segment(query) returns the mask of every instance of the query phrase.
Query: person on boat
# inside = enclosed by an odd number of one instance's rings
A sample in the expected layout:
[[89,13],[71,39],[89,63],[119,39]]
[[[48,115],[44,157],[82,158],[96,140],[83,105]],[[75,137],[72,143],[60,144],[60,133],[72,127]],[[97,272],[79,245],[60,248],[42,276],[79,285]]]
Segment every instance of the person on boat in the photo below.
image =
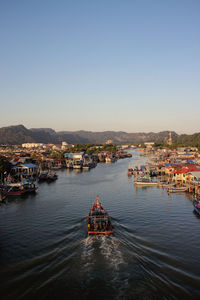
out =
[[88,230],[90,230],[90,223],[88,223]]
[[98,228],[100,232],[102,228],[102,225],[100,221]]
[[96,222],[94,225],[94,231],[97,231],[98,229],[98,224]]

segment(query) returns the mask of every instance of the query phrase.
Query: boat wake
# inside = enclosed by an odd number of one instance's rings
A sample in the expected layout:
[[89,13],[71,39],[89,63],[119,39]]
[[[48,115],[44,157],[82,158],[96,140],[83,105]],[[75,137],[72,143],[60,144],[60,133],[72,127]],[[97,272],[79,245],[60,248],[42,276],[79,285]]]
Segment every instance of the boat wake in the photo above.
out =
[[118,270],[120,265],[125,264],[124,258],[123,257],[122,252],[120,249],[120,241],[114,237],[110,238],[106,237],[101,237],[101,242],[100,249],[101,253],[106,260],[113,269]]
[[121,265],[126,263],[123,257],[122,252],[120,249],[120,242],[117,238],[113,237],[101,236],[89,236],[83,240],[82,243],[82,252],[81,257],[82,263],[85,265],[83,266],[89,268],[87,267],[97,264],[99,259],[107,266],[112,269],[117,270],[118,270]]
[[91,268],[94,263],[94,254],[93,239],[89,236],[86,238],[81,242],[82,246],[82,251],[81,258],[82,264],[85,266],[83,267],[87,269]]

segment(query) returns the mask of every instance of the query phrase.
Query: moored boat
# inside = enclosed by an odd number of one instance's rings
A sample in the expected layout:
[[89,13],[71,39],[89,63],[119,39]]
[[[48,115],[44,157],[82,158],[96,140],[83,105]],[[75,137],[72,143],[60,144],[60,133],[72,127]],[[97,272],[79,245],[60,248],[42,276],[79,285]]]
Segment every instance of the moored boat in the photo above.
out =
[[169,193],[173,193],[186,192],[188,191],[188,188],[184,187],[179,187],[181,188],[173,187],[175,188],[170,188],[166,191]]
[[32,182],[25,181],[23,180],[22,182],[14,183],[7,183],[7,186],[6,184],[5,188],[7,192],[7,196],[14,196],[25,195],[23,194],[28,193],[35,192],[37,190],[37,186]]
[[41,171],[38,177],[38,182],[42,182],[46,180],[47,180],[48,176],[48,170],[43,170],[45,171]]
[[42,182],[44,181],[51,182],[56,180],[57,178],[58,180],[58,177],[56,173],[49,171],[51,170],[45,170],[47,171],[43,171],[39,174],[38,178],[38,182]]
[[114,233],[110,215],[106,212],[99,201],[99,198],[97,193],[96,201],[90,210],[88,217],[88,234],[91,235],[111,235]]
[[200,202],[196,200],[193,201],[194,210],[200,215]]
[[7,192],[5,188],[3,187],[5,186],[0,186],[0,202],[2,202],[6,199],[7,195]]
[[73,163],[73,168],[76,169],[82,169],[82,161],[77,159],[78,160],[74,160]]
[[136,186],[137,185],[145,185],[154,186],[158,185],[158,182],[156,181],[154,181],[149,178],[143,177],[139,178],[135,181]]
[[90,164],[88,163],[84,163],[82,166],[83,169],[85,170],[89,170],[90,168]]
[[39,188],[34,184],[36,183],[30,182],[25,182],[24,185],[24,190],[25,188],[26,192],[31,193],[37,192],[35,191]]
[[129,175],[133,175],[134,173],[132,172],[134,172],[133,168],[129,167],[127,173]]
[[49,172],[47,177],[47,181],[50,182],[54,181],[58,179],[58,175],[55,173]]
[[7,196],[18,196],[22,195],[26,193],[26,189],[24,187],[22,183],[9,183],[11,184],[7,184],[5,187],[7,191]]

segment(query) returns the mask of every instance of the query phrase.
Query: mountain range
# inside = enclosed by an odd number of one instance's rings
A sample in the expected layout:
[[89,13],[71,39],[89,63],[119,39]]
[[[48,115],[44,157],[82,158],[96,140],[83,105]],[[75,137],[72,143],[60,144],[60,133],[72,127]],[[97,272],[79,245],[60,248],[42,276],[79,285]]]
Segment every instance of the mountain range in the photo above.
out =
[[[50,128],[34,128],[28,129],[23,125],[17,125],[15,126],[4,127],[0,128],[0,144],[4,144],[17,145],[24,143],[32,142],[39,143],[48,143],[59,144],[64,141],[70,144],[93,143],[104,143],[108,140],[111,140],[115,143],[134,143],[155,142],[160,143],[167,142],[169,135],[170,131],[164,131],[156,133],[152,132],[146,133],[129,133],[121,131],[107,131],[101,132],[83,131],[85,130],[77,131],[63,131],[57,132]],[[200,134],[188,135],[179,135],[175,132],[172,132],[172,138],[173,142],[178,142],[179,140],[182,142],[196,139],[200,140]]]

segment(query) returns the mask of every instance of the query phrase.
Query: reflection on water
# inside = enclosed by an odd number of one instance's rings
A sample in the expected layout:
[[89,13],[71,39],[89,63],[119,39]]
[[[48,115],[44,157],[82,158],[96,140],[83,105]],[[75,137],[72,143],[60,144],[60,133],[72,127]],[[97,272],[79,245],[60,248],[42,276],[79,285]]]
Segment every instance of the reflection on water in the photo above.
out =
[[[200,217],[193,212],[192,196],[188,194],[168,195],[165,189],[154,187],[135,187],[132,177],[127,176],[127,167],[142,164],[148,159],[140,157],[137,152],[133,152],[133,158],[121,160],[114,164],[99,164],[96,168],[89,171],[71,170],[58,171],[59,179],[51,184],[41,183],[37,194],[29,195],[22,198],[14,198],[0,207],[0,295],[1,299],[140,299],[200,299],[200,265],[199,261],[200,245],[198,234],[200,223]],[[97,191],[103,205],[112,216],[115,234],[109,237],[101,236],[87,236],[87,225],[86,218],[92,204],[96,197]]]

